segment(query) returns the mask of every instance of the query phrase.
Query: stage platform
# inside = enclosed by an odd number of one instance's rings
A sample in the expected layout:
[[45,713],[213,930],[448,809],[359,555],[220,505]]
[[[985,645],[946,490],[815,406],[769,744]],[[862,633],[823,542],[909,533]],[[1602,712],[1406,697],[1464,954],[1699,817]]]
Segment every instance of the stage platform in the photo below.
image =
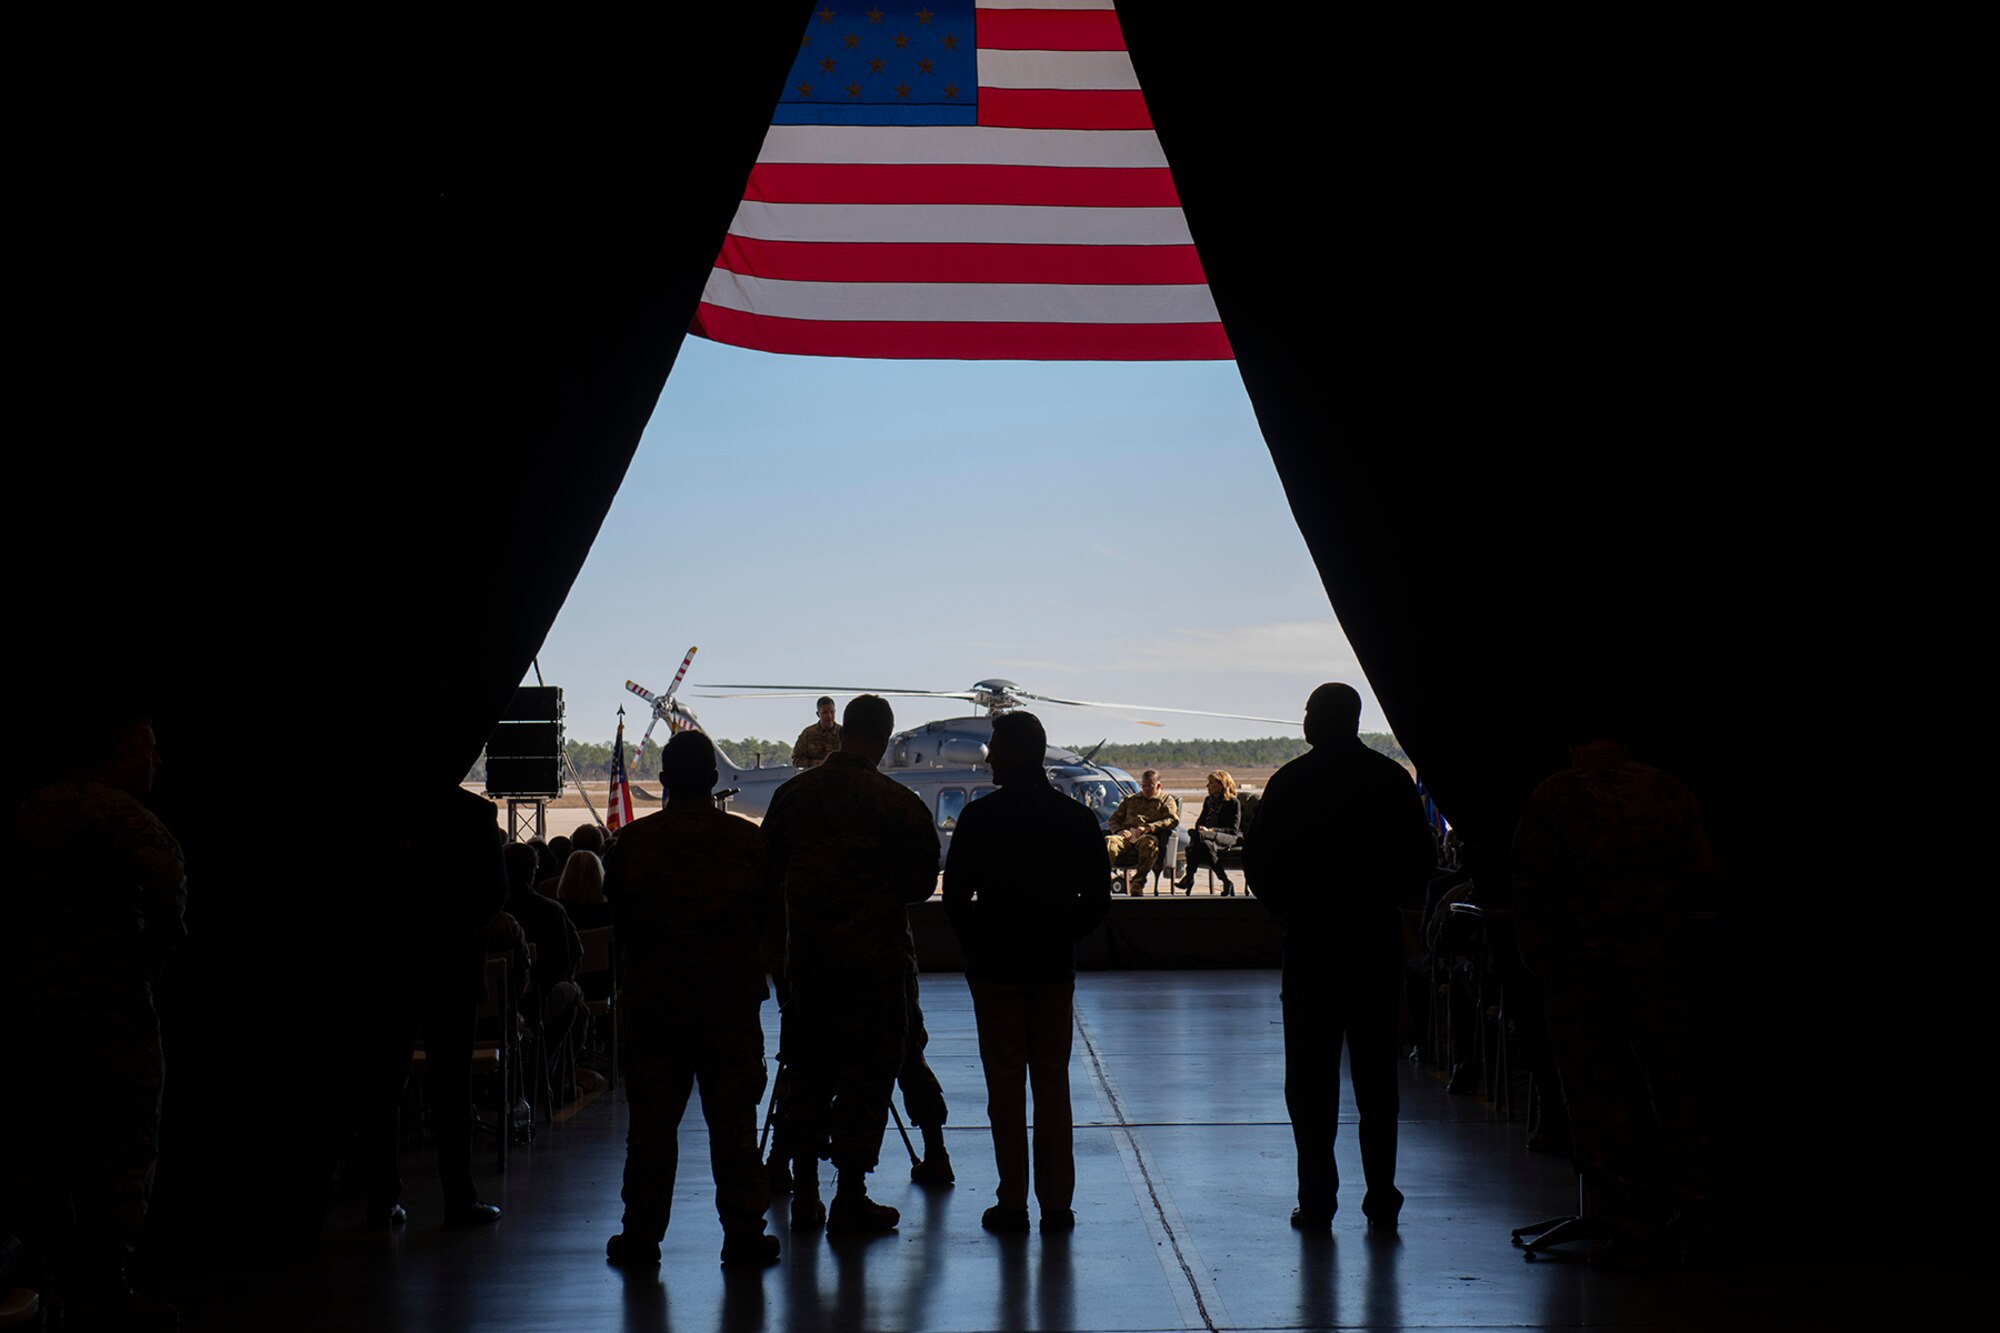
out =
[[[598,1094],[496,1173],[488,1140],[475,1159],[485,1197],[504,1206],[504,1220],[486,1230],[442,1230],[434,1163],[419,1150],[405,1163],[411,1223],[395,1234],[362,1230],[360,1199],[340,1200],[319,1243],[285,1258],[231,1261],[219,1236],[212,1269],[158,1275],[155,1284],[182,1301],[188,1329],[703,1331],[714,1330],[1170,1330],[1209,1329],[1929,1326],[1925,1313],[1955,1308],[1941,1288],[1884,1264],[1758,1266],[1622,1274],[1523,1257],[1509,1245],[1509,1228],[1570,1209],[1576,1195],[1569,1162],[1526,1153],[1521,1126],[1466,1098],[1448,1096],[1432,1071],[1403,1066],[1400,1183],[1408,1198],[1399,1235],[1370,1235],[1359,1213],[1359,1165],[1349,1115],[1340,1146],[1344,1205],[1329,1236],[1292,1232],[1293,1154],[1284,1108],[1278,978],[1274,971],[1088,972],[1079,979],[1073,1081],[1079,1182],[1073,1235],[993,1237],[978,1226],[995,1184],[970,1002],[962,976],[930,973],[922,980],[932,1062],[952,1108],[948,1139],[959,1179],[954,1189],[914,1187],[892,1126],[871,1192],[903,1211],[901,1231],[871,1241],[789,1234],[787,1199],[771,1209],[784,1258],[764,1272],[723,1273],[702,1121],[692,1106],[684,1127],[675,1217],[658,1271],[624,1275],[604,1264],[604,1239],[618,1229],[626,1109],[619,1094]],[[775,1049],[776,1007],[766,1005],[767,1050]]]

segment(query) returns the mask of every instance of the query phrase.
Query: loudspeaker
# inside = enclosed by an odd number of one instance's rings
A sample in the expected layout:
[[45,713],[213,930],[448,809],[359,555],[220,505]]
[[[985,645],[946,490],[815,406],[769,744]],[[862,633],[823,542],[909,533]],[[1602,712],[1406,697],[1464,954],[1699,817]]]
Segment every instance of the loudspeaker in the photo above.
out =
[[489,737],[486,747],[486,793],[495,796],[560,796],[564,789],[564,753],[563,703],[561,687],[525,687],[519,688]]

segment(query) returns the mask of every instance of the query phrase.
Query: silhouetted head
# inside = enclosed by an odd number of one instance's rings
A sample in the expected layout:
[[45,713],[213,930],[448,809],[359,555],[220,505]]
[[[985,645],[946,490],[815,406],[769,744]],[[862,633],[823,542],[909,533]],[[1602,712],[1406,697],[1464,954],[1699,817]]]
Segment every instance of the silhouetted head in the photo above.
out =
[[[601,856],[605,845],[605,836],[602,828],[594,824],[586,824],[579,827],[572,836],[572,855],[577,851],[587,851]],[[565,860],[565,870],[569,863]]]
[[1307,702],[1304,721],[1305,737],[1309,744],[1316,745],[1357,737],[1362,704],[1361,697],[1353,687],[1340,682],[1329,682],[1315,689]]
[[505,847],[503,856],[511,895],[531,891],[540,878],[541,859],[540,849],[528,843],[512,842]]
[[150,793],[161,762],[155,730],[150,716],[136,708],[113,711],[91,724],[84,737],[80,757],[83,763],[105,782],[143,800]]
[[565,903],[600,903],[605,901],[603,864],[595,852],[584,850],[573,851],[566,863],[558,885],[557,898]]
[[574,848],[571,839],[564,835],[558,835],[550,839],[543,850],[541,878],[553,878],[558,876],[563,865]]
[[816,703],[816,707],[819,725],[823,727],[833,725],[835,718],[835,702],[830,696],[821,696]]
[[998,785],[1035,780],[1046,781],[1046,731],[1039,718],[1028,712],[1008,712],[994,719],[987,759]]
[[879,764],[894,729],[894,712],[886,699],[872,694],[862,694],[849,701],[842,716],[842,750],[867,760],[872,764]]
[[684,731],[672,737],[662,752],[659,778],[674,802],[705,800],[716,785],[718,774],[714,744],[707,735],[696,731]]

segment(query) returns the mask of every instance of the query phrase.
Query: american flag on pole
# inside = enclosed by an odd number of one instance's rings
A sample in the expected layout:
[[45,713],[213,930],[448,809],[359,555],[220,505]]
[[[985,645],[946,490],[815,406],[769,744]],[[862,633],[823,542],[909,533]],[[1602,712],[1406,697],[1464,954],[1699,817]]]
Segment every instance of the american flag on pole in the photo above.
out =
[[614,832],[633,821],[632,805],[624,754],[624,723],[622,707],[613,749],[611,781],[607,804],[606,826],[608,831]]
[[708,282],[691,331],[717,341],[774,352],[875,358],[1142,360],[1212,360],[1232,357],[1110,0],[917,0],[886,10],[882,0],[823,0],[811,19],[748,186]]

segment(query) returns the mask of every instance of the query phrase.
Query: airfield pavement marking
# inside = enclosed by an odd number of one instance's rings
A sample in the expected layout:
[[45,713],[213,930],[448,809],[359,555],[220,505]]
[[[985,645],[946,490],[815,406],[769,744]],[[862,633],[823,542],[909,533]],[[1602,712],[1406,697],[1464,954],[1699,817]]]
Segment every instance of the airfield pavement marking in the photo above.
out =
[[1223,1302],[1210,1269],[1195,1248],[1191,1234],[1137,1132],[1138,1126],[1127,1117],[1114,1081],[1092,1037],[1080,1005],[1072,1004],[1075,1029],[1082,1043],[1094,1085],[1110,1117],[1112,1137],[1163,1270],[1187,1328],[1215,1329],[1236,1327]]

